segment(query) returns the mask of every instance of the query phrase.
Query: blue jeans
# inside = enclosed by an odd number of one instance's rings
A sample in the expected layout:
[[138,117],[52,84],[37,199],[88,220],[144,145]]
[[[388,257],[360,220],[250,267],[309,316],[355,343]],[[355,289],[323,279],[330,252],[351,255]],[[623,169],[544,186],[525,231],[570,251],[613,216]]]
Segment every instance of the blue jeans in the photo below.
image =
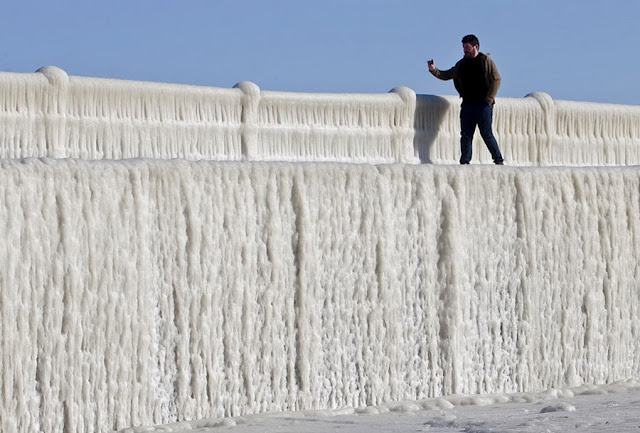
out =
[[497,141],[493,134],[492,129],[493,105],[488,105],[483,101],[476,103],[462,103],[460,116],[461,124],[461,153],[460,164],[468,164],[472,156],[472,141],[476,126],[478,126],[481,135],[487,147],[491,154],[495,164],[503,164],[503,159]]

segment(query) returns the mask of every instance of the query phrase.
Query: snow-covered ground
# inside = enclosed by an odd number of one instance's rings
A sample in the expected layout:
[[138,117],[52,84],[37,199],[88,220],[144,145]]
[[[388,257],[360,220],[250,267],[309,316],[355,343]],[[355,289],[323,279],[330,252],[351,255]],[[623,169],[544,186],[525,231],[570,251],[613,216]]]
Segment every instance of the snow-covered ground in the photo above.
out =
[[217,432],[268,433],[346,432],[353,433],[386,432],[390,433],[425,432],[443,433],[454,432],[476,433],[491,432],[582,432],[619,433],[640,431],[640,382],[627,382],[603,386],[592,386],[536,393],[478,396],[457,396],[413,402],[394,403],[358,410],[348,409],[332,411],[318,411],[275,413],[215,420],[206,420],[151,427],[144,427],[122,430],[129,433],[152,431],[195,433]]

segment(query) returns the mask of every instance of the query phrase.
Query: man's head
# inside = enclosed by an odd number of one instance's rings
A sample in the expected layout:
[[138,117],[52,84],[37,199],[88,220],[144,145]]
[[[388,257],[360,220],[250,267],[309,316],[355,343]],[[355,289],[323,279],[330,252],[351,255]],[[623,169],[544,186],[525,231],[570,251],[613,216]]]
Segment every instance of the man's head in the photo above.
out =
[[462,42],[464,54],[465,58],[472,58],[477,56],[479,51],[479,41],[476,36],[471,34],[472,35],[467,35],[462,38]]

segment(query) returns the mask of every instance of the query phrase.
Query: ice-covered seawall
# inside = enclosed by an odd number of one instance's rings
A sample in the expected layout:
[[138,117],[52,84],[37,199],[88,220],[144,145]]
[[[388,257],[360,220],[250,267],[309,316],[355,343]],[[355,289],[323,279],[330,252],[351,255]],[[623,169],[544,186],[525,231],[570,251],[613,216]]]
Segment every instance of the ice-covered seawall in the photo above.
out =
[[433,165],[373,165],[160,161],[81,161],[44,159],[0,162],[0,235],[2,239],[0,286],[0,427],[3,432],[67,431],[87,432],[256,412],[358,406],[455,393],[530,391],[587,383],[606,383],[640,376],[640,170],[636,168],[548,168],[440,167]]
[[[127,427],[268,411],[338,408],[459,393],[527,391],[640,378],[640,171],[639,167],[557,168],[471,166],[464,168],[418,162],[453,163],[457,162],[459,98],[422,95],[401,87],[382,95],[310,94],[261,91],[255,84],[244,82],[227,89],[74,77],[50,66],[32,74],[0,73],[0,334],[0,432],[102,432]],[[640,162],[640,107],[555,101],[539,92],[520,99],[499,99],[494,126],[509,165],[632,165]],[[473,161],[489,162],[488,152],[479,144]]]
[[[241,82],[231,89],[200,87],[69,76],[60,68],[46,67],[33,74],[0,73],[0,158],[40,157],[98,159],[149,158],[201,160],[244,160],[333,161],[381,163],[457,162],[459,150],[459,97],[420,95],[405,87],[398,87],[385,94],[314,94],[262,91],[253,83]],[[534,93],[522,99],[500,98],[495,108],[495,130],[509,165],[640,165],[640,107],[551,100],[545,93]],[[474,160],[490,163],[490,156],[477,136]]]

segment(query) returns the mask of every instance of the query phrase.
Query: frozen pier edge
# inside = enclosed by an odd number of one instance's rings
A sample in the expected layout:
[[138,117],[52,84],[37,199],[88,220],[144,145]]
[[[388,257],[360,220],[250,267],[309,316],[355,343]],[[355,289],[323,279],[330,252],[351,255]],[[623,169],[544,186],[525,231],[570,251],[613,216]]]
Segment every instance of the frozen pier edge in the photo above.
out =
[[[432,132],[430,160],[450,161],[446,128],[454,128],[455,99],[414,95],[408,88],[384,95],[343,96],[264,93],[248,82],[227,90],[70,77],[55,67],[36,74],[0,74],[4,105],[0,113],[3,158],[0,162],[0,368],[0,429],[4,432],[103,432],[127,427],[273,411],[354,407],[461,393],[527,392],[640,378],[640,169],[636,167],[517,167],[327,163],[333,150],[336,160],[410,162],[426,159],[420,143]],[[566,127],[565,139],[593,131],[583,138],[604,165],[626,165],[638,154],[637,108],[575,103],[575,113],[559,115],[562,104],[538,94],[522,101],[499,100],[506,107],[530,106],[532,113],[547,103],[541,123]],[[521,165],[536,165],[571,156],[564,165],[588,164],[589,152],[563,153],[556,133],[544,135],[531,123],[519,134],[528,145],[518,144]],[[448,103],[439,129],[419,115],[421,105]],[[270,119],[281,124],[264,128],[261,107],[271,97]],[[289,159],[314,162],[261,162],[256,159]],[[513,110],[513,119],[538,119]],[[215,105],[217,96],[238,105]],[[374,147],[357,144],[369,136]],[[312,109],[309,100],[325,102]]]

